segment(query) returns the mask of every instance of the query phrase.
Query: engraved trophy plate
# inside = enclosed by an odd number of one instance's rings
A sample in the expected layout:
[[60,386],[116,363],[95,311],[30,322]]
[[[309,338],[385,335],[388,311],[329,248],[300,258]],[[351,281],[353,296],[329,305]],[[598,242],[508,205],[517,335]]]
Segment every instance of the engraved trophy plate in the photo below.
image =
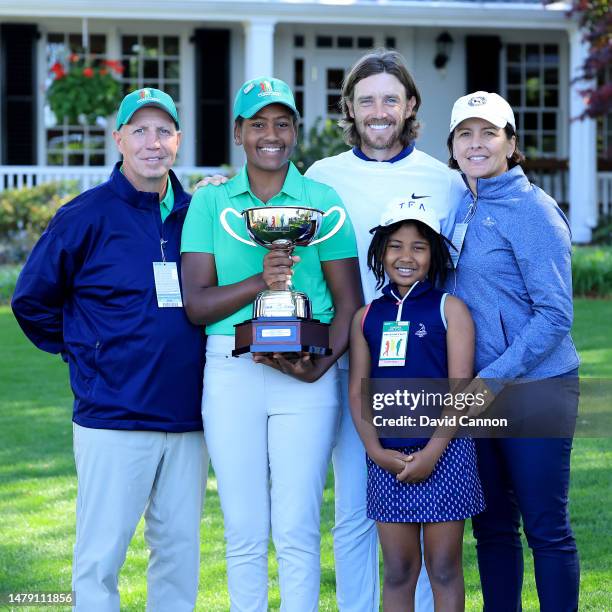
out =
[[[234,356],[248,352],[308,352],[321,355],[331,355],[329,344],[329,325],[312,318],[312,308],[310,300],[303,292],[280,289],[261,292],[256,296],[253,306],[253,318],[236,325]],[[233,238],[251,246],[259,245],[269,249],[284,248],[291,252],[295,246],[312,246],[330,238],[341,229],[347,215],[341,207],[333,206],[326,213],[314,208],[297,206],[293,207],[259,207],[246,209],[241,213],[232,208],[226,208],[221,212],[220,221],[223,227]],[[228,213],[243,218],[251,240],[247,240],[234,232],[227,222]],[[339,217],[338,222],[327,235],[317,238],[322,219],[337,211]]]

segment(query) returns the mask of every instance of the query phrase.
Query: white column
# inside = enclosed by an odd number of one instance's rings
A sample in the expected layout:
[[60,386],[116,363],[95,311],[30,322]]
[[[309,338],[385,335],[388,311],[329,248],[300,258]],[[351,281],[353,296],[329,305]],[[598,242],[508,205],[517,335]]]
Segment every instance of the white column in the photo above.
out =
[[[106,166],[110,167],[121,158],[114,140],[112,134],[116,126],[116,111],[113,114],[108,117],[108,123],[105,132],[105,144]],[[111,60],[119,60],[121,57],[121,34],[118,25],[113,24],[107,31],[107,58]]]
[[192,29],[179,30],[177,25],[177,34],[180,34],[180,80],[181,84],[180,95],[180,107],[179,114],[183,136],[179,154],[178,165],[185,166],[195,166],[196,154],[196,96],[195,92],[196,86],[193,76],[195,71],[194,67],[195,61],[195,45],[190,41],[190,37],[193,33]]
[[274,38],[275,20],[266,18],[253,18],[244,22],[245,40],[245,60],[244,65],[245,69],[244,80],[255,78],[261,76],[274,76]]
[[574,242],[582,243],[591,241],[591,231],[597,221],[597,199],[596,182],[597,170],[596,147],[596,122],[589,118],[582,120],[575,119],[585,110],[585,101],[577,91],[589,87],[589,82],[582,81],[571,83],[581,72],[581,68],[588,53],[588,45],[582,41],[582,32],[577,28],[569,32],[570,52],[570,111],[569,188],[570,223]]

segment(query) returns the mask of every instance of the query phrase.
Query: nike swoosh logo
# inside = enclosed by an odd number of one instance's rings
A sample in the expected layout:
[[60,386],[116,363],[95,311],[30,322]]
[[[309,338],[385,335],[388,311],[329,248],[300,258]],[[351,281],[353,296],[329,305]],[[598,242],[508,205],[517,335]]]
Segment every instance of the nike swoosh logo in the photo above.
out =
[[421,199],[430,197],[432,196],[426,195],[420,196],[416,196],[413,192],[412,197],[412,199],[416,200],[417,199]]

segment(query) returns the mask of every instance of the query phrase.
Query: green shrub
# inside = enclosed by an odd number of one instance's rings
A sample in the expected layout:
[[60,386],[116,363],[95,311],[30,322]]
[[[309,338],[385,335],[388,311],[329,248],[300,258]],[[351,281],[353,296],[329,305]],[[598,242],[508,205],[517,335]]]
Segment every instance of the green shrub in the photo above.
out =
[[572,269],[574,296],[600,297],[612,297],[612,247],[574,247]]
[[44,230],[58,208],[78,194],[76,181],[63,181],[42,184],[35,187],[7,190],[0,193],[0,235],[3,239],[0,243],[0,263],[16,263],[24,261],[32,247]]
[[594,228],[592,236],[592,243],[599,244],[612,245],[612,216],[608,215],[602,215],[598,221],[598,225]]
[[292,158],[298,169],[303,173],[315,162],[325,157],[336,155],[345,151],[349,148],[344,142],[342,136],[342,131],[336,123],[329,119],[324,120],[322,128],[321,125],[322,119],[319,117],[305,136],[300,138],[300,141]]
[[21,269],[21,265],[5,265],[0,267],[0,304],[5,304],[9,303],[14,291],[17,278]]

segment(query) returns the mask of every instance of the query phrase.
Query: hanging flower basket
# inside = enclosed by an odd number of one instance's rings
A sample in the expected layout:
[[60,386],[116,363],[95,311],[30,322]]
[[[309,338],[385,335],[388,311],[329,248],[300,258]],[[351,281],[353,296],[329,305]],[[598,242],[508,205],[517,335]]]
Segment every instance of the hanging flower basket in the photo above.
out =
[[83,63],[77,56],[72,55],[67,70],[62,63],[56,62],[49,71],[54,74],[54,78],[47,92],[47,100],[58,121],[67,120],[71,125],[84,124],[93,125],[99,117],[108,117],[116,110],[121,99],[121,86],[112,73],[119,75],[123,72],[123,67],[119,61],[106,60],[98,67],[92,67]]

